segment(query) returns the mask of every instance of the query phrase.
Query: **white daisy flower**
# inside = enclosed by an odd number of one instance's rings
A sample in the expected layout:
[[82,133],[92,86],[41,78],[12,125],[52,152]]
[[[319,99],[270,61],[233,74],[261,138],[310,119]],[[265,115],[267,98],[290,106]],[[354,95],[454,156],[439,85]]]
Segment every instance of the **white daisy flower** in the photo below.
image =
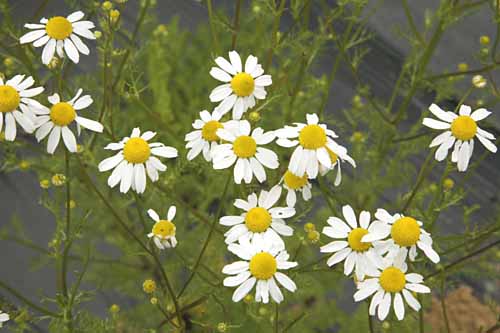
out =
[[[371,222],[371,214],[367,211],[362,211],[359,216],[359,225],[354,211],[351,206],[346,205],[341,208],[346,222],[339,218],[335,217],[329,217],[327,221],[329,226],[324,227],[322,233],[331,238],[338,239],[323,246],[319,250],[323,253],[335,253],[327,260],[327,265],[330,267],[344,260],[344,274],[348,277],[354,270],[357,280],[363,280],[366,275],[372,276],[376,269],[376,263],[380,263],[382,259],[377,252],[377,248],[371,243],[375,240],[382,239],[377,237],[380,227],[382,223],[377,221]],[[368,236],[372,236],[372,242],[366,242],[362,241],[363,237]]]
[[478,127],[477,122],[486,118],[492,113],[483,108],[478,109],[471,113],[471,107],[461,104],[458,115],[453,112],[443,110],[434,103],[428,108],[439,120],[428,118],[423,118],[423,125],[434,129],[445,130],[445,132],[435,137],[429,147],[439,146],[435,153],[435,160],[442,161],[447,157],[449,149],[453,147],[452,158],[452,162],[457,163],[458,171],[466,171],[473,152],[474,144],[474,138],[476,138],[482,143],[485,148],[496,154],[497,148],[492,141],[496,140],[494,135]]
[[158,171],[164,172],[167,168],[156,156],[166,158],[174,158],[178,156],[177,149],[170,147],[158,142],[152,143],[147,142],[157,134],[149,130],[140,135],[140,128],[134,128],[130,137],[126,137],[117,143],[110,143],[103,149],[114,150],[120,150],[117,154],[102,161],[98,167],[101,172],[109,171],[114,168],[113,172],[108,179],[108,185],[112,188],[120,182],[120,192],[125,193],[131,188],[138,193],[144,193],[146,186],[146,172],[153,183],[159,179]]
[[[306,173],[310,179],[316,178],[321,164],[326,169],[332,169],[338,161],[338,158],[348,161],[351,165],[356,166],[354,161],[351,157],[347,155],[347,150],[333,141],[333,138],[339,137],[324,124],[319,124],[319,117],[315,114],[307,114],[307,124],[299,123],[295,123],[295,126],[287,126],[275,132],[278,138],[277,144],[284,147],[297,147],[292,154],[288,168],[289,171],[298,176]],[[340,164],[337,178],[340,180]]]
[[96,121],[79,116],[76,112],[86,108],[91,105],[93,101],[90,95],[81,96],[83,90],[79,89],[74,97],[70,101],[64,102],[57,93],[48,97],[48,100],[53,106],[49,109],[45,107],[39,112],[36,121],[37,129],[35,135],[39,142],[49,135],[47,146],[47,152],[52,155],[58,146],[61,136],[68,151],[73,152],[77,152],[77,145],[75,136],[69,127],[73,122],[76,122],[77,134],[80,135],[81,127],[100,133],[103,131],[103,125]]
[[207,110],[200,111],[200,119],[195,120],[192,126],[195,130],[185,135],[185,141],[187,141],[186,148],[190,149],[187,155],[188,160],[192,160],[202,152],[206,161],[210,162],[212,159],[211,153],[213,148],[217,146],[220,139],[217,135],[217,130],[224,127],[224,124],[220,120],[222,115],[216,111],[213,111],[211,115]]
[[150,217],[155,221],[155,223],[152,229],[151,233],[147,234],[148,238],[152,238],[156,246],[161,250],[168,248],[172,248],[176,247],[177,243],[176,236],[176,225],[171,221],[175,218],[176,212],[176,207],[172,205],[169,209],[166,220],[160,218],[158,214],[152,209],[149,209],[147,212]]
[[376,219],[384,224],[378,224],[377,233],[373,236],[364,236],[362,241],[370,241],[387,238],[390,234],[391,238],[380,242],[380,253],[383,254],[387,253],[388,257],[394,258],[401,252],[405,261],[408,254],[410,259],[413,262],[417,255],[417,247],[422,250],[427,257],[434,263],[438,263],[440,260],[439,256],[432,247],[433,242],[429,233],[422,228],[423,223],[411,217],[405,216],[401,214],[390,215],[385,209],[378,209],[375,214]]
[[256,302],[268,303],[269,299],[269,294],[276,303],[280,303],[284,298],[282,293],[276,281],[287,290],[294,292],[297,288],[294,282],[286,275],[278,270],[285,270],[297,266],[297,263],[288,261],[290,256],[285,250],[284,245],[275,243],[265,235],[258,234],[253,238],[251,243],[245,237],[240,244],[234,242],[228,246],[228,250],[244,260],[234,262],[224,267],[222,273],[233,276],[224,279],[223,285],[227,287],[238,287],[234,292],[232,298],[233,302],[238,302],[248,294],[256,284],[256,291],[255,298]]
[[272,84],[272,80],[270,75],[263,75],[264,71],[257,58],[253,55],[249,55],[245,63],[244,71],[243,71],[241,58],[236,51],[230,51],[229,56],[230,63],[224,57],[219,57],[214,60],[219,67],[212,67],[210,71],[210,75],[217,80],[224,82],[224,84],[220,85],[213,90],[210,95],[211,102],[220,102],[216,111],[223,115],[232,109],[232,115],[233,119],[239,120],[248,109],[255,106],[255,99],[265,99],[267,93],[264,88]]
[[68,17],[56,16],[49,19],[43,18],[40,20],[40,24],[25,24],[25,28],[32,30],[24,35],[20,38],[20,44],[33,43],[33,46],[37,48],[43,46],[42,57],[43,64],[48,65],[56,52],[59,57],[63,58],[65,53],[74,63],[79,63],[79,52],[87,56],[90,52],[89,48],[82,42],[81,37],[92,40],[96,38],[91,30],[95,27],[94,23],[90,21],[80,21],[84,16],[84,12],[78,11],[69,15]]
[[355,301],[361,301],[372,295],[369,310],[370,315],[374,316],[377,310],[379,320],[384,320],[388,314],[392,304],[397,318],[400,320],[404,319],[405,310],[403,298],[410,307],[416,311],[420,310],[420,304],[411,292],[422,293],[430,293],[430,289],[426,286],[422,284],[423,278],[420,274],[412,273],[406,274],[407,268],[403,258],[400,256],[392,262],[384,261],[382,266],[378,268],[377,272],[373,277],[361,282],[357,284],[358,291],[353,296]]
[[250,183],[254,175],[260,183],[266,181],[266,173],[263,166],[272,169],[276,169],[279,165],[278,156],[271,150],[258,146],[267,144],[274,140],[275,136],[273,131],[264,133],[263,129],[257,128],[251,132],[250,123],[245,120],[235,122],[230,126],[218,129],[216,133],[221,139],[230,143],[221,144],[214,148],[212,152],[213,165],[214,169],[223,169],[228,168],[235,164],[234,169],[234,179],[236,184],[240,184],[243,179],[246,183]]
[[43,92],[45,88],[41,87],[30,88],[34,85],[34,80],[31,76],[25,79],[25,75],[16,75],[5,82],[0,76],[0,133],[5,121],[5,139],[9,141],[14,141],[16,136],[16,122],[28,133],[32,133],[35,128],[35,115],[44,108],[39,102],[31,98]]
[[308,181],[307,174],[305,174],[301,177],[296,176],[288,170],[287,170],[284,175],[280,181],[282,187],[287,190],[286,202],[288,207],[294,207],[297,199],[296,192],[301,192],[304,200],[307,201],[311,199],[312,195],[311,189],[313,185]]
[[225,216],[220,219],[220,225],[232,226],[225,234],[227,245],[243,238],[251,241],[255,235],[259,234],[261,235],[265,234],[270,239],[277,243],[283,243],[280,236],[292,236],[293,230],[290,226],[286,225],[284,219],[292,217],[295,213],[295,209],[291,207],[272,207],[277,203],[280,198],[282,189],[277,185],[272,188],[269,192],[262,190],[258,198],[255,193],[250,194],[247,201],[241,199],[237,199],[234,204],[238,208],[242,209],[246,212],[238,216]]
[[340,185],[342,177],[341,176],[341,163],[345,163],[346,161],[354,167],[357,167],[354,161],[347,153],[347,149],[333,141],[331,145],[333,149],[327,149],[332,164],[331,168],[326,168],[323,164],[319,163],[319,173],[323,176],[331,170],[333,170],[337,167],[338,170],[336,176],[334,183],[334,187]]
[[10,320],[10,316],[6,313],[5,313],[0,310],[0,328],[3,327],[3,323],[4,323]]

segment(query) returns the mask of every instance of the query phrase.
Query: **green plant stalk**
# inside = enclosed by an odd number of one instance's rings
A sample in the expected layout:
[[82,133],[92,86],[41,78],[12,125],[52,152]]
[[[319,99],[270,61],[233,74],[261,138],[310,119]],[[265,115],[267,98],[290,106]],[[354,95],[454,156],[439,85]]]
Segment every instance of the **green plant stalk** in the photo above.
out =
[[451,332],[450,329],[448,316],[446,307],[445,296],[445,282],[446,278],[444,270],[442,274],[441,287],[441,304],[444,320],[445,322],[446,332],[449,333]]
[[410,195],[401,210],[404,214],[409,207],[417,193],[420,187],[426,178],[430,171],[428,169],[433,157],[433,152],[430,152],[422,165],[418,175],[417,180],[414,186]]
[[307,314],[306,312],[302,312],[298,317],[294,319],[291,323],[284,328],[282,332],[284,333],[288,332],[291,328],[306,316]]
[[274,327],[274,332],[277,333],[279,332],[279,322],[278,324],[279,318],[279,303],[276,303],[275,306],[275,310]]
[[279,0],[280,2],[279,6],[277,9],[275,3],[275,9],[277,12],[275,14],[272,32],[271,41],[271,46],[268,51],[267,59],[264,67],[267,72],[272,64],[272,61],[275,49],[278,43],[277,37],[277,33],[279,29],[282,14],[283,14],[286,1],[287,0]]
[[242,0],[237,0],[236,3],[234,18],[233,23],[232,43],[232,50],[236,50],[237,35],[238,37],[239,28],[240,12],[241,8]]
[[374,333],[375,332],[374,330],[373,323],[373,319],[369,312],[370,303],[368,302],[366,302],[367,308],[367,315],[369,330],[370,333]]

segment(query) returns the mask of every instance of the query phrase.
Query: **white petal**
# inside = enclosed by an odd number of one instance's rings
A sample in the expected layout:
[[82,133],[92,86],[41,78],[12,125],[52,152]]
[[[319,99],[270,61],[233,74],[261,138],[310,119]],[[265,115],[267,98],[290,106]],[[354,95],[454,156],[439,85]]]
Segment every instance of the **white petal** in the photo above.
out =
[[415,311],[419,311],[421,307],[420,304],[410,292],[403,288],[402,293],[405,299],[409,306],[415,310]]
[[333,241],[329,243],[328,244],[321,247],[320,250],[323,253],[327,253],[336,252],[347,247],[348,246],[348,242],[346,241]]
[[45,29],[41,30],[37,30],[31,31],[22,36],[19,41],[21,43],[19,44],[24,44],[32,42],[40,38],[45,35],[46,35],[46,33]]
[[381,302],[378,307],[378,316],[380,320],[384,320],[387,316],[389,312],[391,304],[391,294],[386,292]]
[[376,292],[379,288],[379,287],[378,283],[368,284],[367,286],[360,289],[353,295],[354,300],[357,302],[358,302],[367,298]]
[[353,229],[357,228],[357,225],[356,216],[352,207],[348,205],[344,205],[342,208],[343,215],[346,220],[346,221],[350,226]]
[[241,59],[239,55],[236,51],[230,51],[229,53],[229,57],[232,65],[233,67],[238,73],[242,71],[242,64]]
[[67,126],[65,126],[61,128],[63,140],[68,150],[68,151],[73,152],[73,153],[77,151],[77,148],[76,139],[74,135],[71,131]]
[[150,217],[156,222],[160,220],[160,218],[158,214],[152,209],[149,209],[147,212]]
[[423,121],[423,125],[434,129],[448,129],[451,127],[450,123],[448,123],[440,121],[430,118],[424,118]]
[[103,125],[100,123],[96,121],[92,120],[79,116],[78,115],[75,119],[76,122],[83,127],[96,132],[102,133],[103,129]]
[[295,283],[286,275],[280,272],[276,272],[274,277],[275,277],[278,282],[286,289],[292,292],[294,292],[297,288]]
[[404,305],[401,294],[400,293],[396,293],[394,297],[394,300],[393,305],[396,316],[399,319],[397,320],[402,320],[404,317]]
[[172,206],[174,205],[170,206],[169,210],[168,211],[167,218],[170,222],[171,221],[175,218],[176,214],[176,206]]
[[59,142],[61,134],[61,127],[55,125],[49,136],[47,147],[47,151],[49,154],[53,154]]
[[229,74],[217,67],[212,67],[209,74],[214,78],[220,81],[225,82],[229,82],[233,79],[232,78]]
[[244,298],[253,287],[255,285],[256,279],[253,277],[243,283],[237,288],[233,294],[232,298],[233,302],[237,302]]
[[77,49],[73,43],[70,39],[66,38],[64,41],[64,49],[69,58],[75,63],[78,63],[79,61],[79,54]]
[[43,51],[42,52],[42,62],[43,64],[48,65],[52,59],[54,55],[56,46],[56,40],[52,39],[48,41],[48,42],[44,47]]

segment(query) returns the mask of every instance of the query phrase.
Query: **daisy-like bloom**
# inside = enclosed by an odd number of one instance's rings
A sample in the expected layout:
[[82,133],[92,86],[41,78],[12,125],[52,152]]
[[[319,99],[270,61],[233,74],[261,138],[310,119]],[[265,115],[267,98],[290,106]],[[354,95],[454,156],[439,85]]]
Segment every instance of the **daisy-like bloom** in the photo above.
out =
[[16,122],[28,133],[32,133],[35,128],[34,120],[36,114],[45,107],[30,97],[38,95],[44,91],[43,87],[30,88],[34,85],[34,80],[31,76],[25,79],[25,75],[17,75],[4,83],[3,79],[0,76],[0,132],[5,121],[5,139],[9,141],[14,141],[16,136]]
[[64,102],[57,93],[47,98],[52,105],[50,109],[44,107],[42,111],[38,112],[39,115],[36,120],[37,128],[35,135],[39,142],[49,135],[47,146],[47,152],[52,155],[58,146],[61,136],[65,145],[68,150],[73,153],[77,151],[77,145],[75,136],[69,127],[74,122],[76,122],[77,134],[80,135],[81,127],[100,133],[103,131],[103,125],[96,121],[79,116],[76,112],[86,108],[91,105],[93,101],[90,95],[81,96],[83,90],[79,89],[74,97],[70,101]]
[[267,144],[274,140],[275,135],[272,131],[264,133],[263,128],[257,128],[251,131],[250,123],[245,120],[235,122],[230,126],[216,130],[217,137],[230,143],[220,144],[212,150],[213,165],[214,169],[223,169],[228,168],[235,164],[234,169],[234,179],[236,184],[240,184],[243,179],[246,183],[250,183],[254,175],[260,183],[266,181],[266,174],[263,166],[272,169],[276,169],[279,165],[278,156],[271,150],[258,146]]
[[[276,134],[278,137],[277,144],[284,147],[297,147],[292,154],[288,168],[289,171],[298,176],[302,175],[306,173],[310,179],[316,178],[320,168],[320,165],[326,169],[331,169],[338,163],[338,159],[345,160],[355,167],[355,163],[353,159],[347,155],[347,150],[333,141],[333,138],[339,137],[324,124],[319,124],[319,117],[315,114],[307,114],[307,124],[299,123],[295,123],[295,126],[286,126],[282,129],[278,130]],[[340,179],[340,164],[337,178]]]
[[227,245],[243,238],[251,241],[255,235],[267,235],[267,238],[272,240],[277,243],[284,243],[279,235],[286,236],[292,236],[293,230],[290,226],[286,225],[284,219],[291,217],[295,214],[295,209],[291,207],[273,207],[280,198],[282,190],[280,186],[276,184],[269,192],[262,190],[258,198],[255,193],[250,194],[247,201],[241,199],[237,199],[234,204],[238,208],[242,209],[246,212],[238,216],[225,216],[220,219],[220,224],[232,227],[225,234]]
[[326,168],[323,164],[319,163],[319,173],[323,176],[331,170],[333,170],[337,167],[338,169],[334,183],[335,187],[336,186],[340,185],[342,177],[341,176],[341,163],[348,162],[354,167],[357,167],[354,161],[347,153],[347,149],[333,141],[332,145],[335,150],[327,149],[332,164],[331,168]]
[[170,206],[167,216],[166,220],[160,218],[158,214],[152,209],[147,210],[148,214],[155,222],[151,232],[147,236],[150,238],[152,238],[156,246],[161,250],[168,248],[172,248],[176,247],[177,243],[176,236],[176,225],[171,221],[175,218],[176,212],[176,206]]
[[6,313],[5,313],[0,310],[0,328],[3,327],[3,323],[4,323],[10,320],[10,316]]
[[377,223],[377,232],[372,235],[367,235],[362,238],[362,241],[368,242],[376,240],[384,239],[390,235],[390,239],[379,242],[381,246],[379,250],[381,254],[388,253],[387,257],[394,258],[401,252],[405,261],[407,254],[412,262],[417,257],[417,247],[422,250],[427,257],[434,263],[438,263],[440,260],[439,256],[432,247],[432,239],[429,233],[422,228],[423,223],[411,217],[406,216],[397,213],[393,215],[389,214],[385,209],[378,209],[375,214],[376,219],[381,223]]
[[358,291],[353,296],[355,301],[362,301],[373,294],[369,308],[369,314],[373,316],[377,312],[379,320],[384,320],[388,314],[392,304],[397,318],[400,320],[404,319],[405,309],[403,298],[410,307],[416,311],[420,310],[420,304],[411,293],[430,293],[430,289],[426,286],[422,284],[423,278],[420,274],[412,273],[407,273],[407,267],[402,256],[398,256],[393,262],[387,261],[383,261],[382,266],[378,267],[376,274],[372,275],[373,277],[361,282],[357,284]]
[[211,115],[207,110],[200,111],[200,119],[195,120],[192,126],[195,130],[185,135],[185,141],[187,141],[186,148],[190,149],[187,155],[188,160],[192,160],[202,152],[206,161],[210,162],[212,158],[211,151],[217,146],[220,139],[217,135],[217,130],[224,127],[224,124],[220,120],[222,115],[216,111],[213,111]]
[[294,207],[297,199],[296,192],[301,192],[304,200],[307,201],[311,199],[312,195],[311,189],[312,185],[308,180],[306,173],[301,177],[296,176],[288,170],[287,170],[282,178],[280,182],[283,188],[287,190],[286,202],[289,207]]
[[282,293],[276,282],[293,293],[297,288],[295,284],[289,277],[277,270],[286,270],[297,266],[297,263],[288,261],[290,255],[285,251],[284,244],[275,243],[265,235],[263,236],[259,234],[254,237],[251,243],[247,238],[243,239],[241,243],[233,243],[228,246],[228,250],[236,255],[243,260],[235,262],[225,266],[222,271],[225,274],[233,276],[224,279],[223,284],[228,287],[239,287],[233,292],[232,301],[237,302],[244,298],[252,289],[256,284],[256,291],[255,298],[256,302],[268,303],[269,299],[269,294],[276,303],[280,303],[284,298]]
[[323,253],[334,253],[328,260],[326,264],[330,267],[344,260],[344,275],[350,275],[354,270],[357,280],[363,280],[366,275],[372,276],[376,268],[375,263],[382,260],[372,242],[365,242],[361,239],[367,235],[371,235],[374,240],[381,239],[376,237],[379,233],[381,222],[371,222],[371,214],[367,211],[362,211],[359,216],[359,225],[354,211],[351,206],[346,205],[341,208],[346,222],[336,217],[329,217],[327,221],[329,226],[324,227],[322,233],[331,238],[338,239],[323,246],[319,249]]
[[272,80],[270,75],[263,75],[264,71],[257,58],[253,55],[249,55],[245,63],[244,71],[243,72],[242,61],[239,55],[236,51],[229,52],[229,61],[222,57],[218,57],[214,60],[219,67],[212,67],[210,71],[210,75],[217,80],[225,83],[218,86],[210,93],[210,100],[213,102],[220,102],[216,110],[223,115],[232,109],[232,113],[233,119],[239,120],[248,109],[255,106],[255,99],[265,99],[267,93],[264,88],[272,84]]
[[32,43],[36,48],[44,46],[42,53],[42,60],[43,64],[48,65],[56,52],[59,57],[63,58],[65,53],[74,63],[79,63],[79,53],[86,55],[90,53],[89,49],[82,41],[80,37],[93,40],[95,37],[91,30],[95,27],[94,23],[90,21],[80,21],[84,16],[84,12],[78,11],[66,17],[56,16],[49,19],[43,17],[40,21],[40,24],[25,24],[25,28],[32,30],[24,35],[20,38],[20,44]]
[[466,171],[473,152],[474,144],[474,138],[476,138],[482,143],[485,148],[496,154],[497,148],[492,141],[496,140],[494,135],[482,129],[478,126],[477,122],[486,118],[492,113],[485,109],[481,108],[471,112],[471,107],[461,104],[458,115],[453,112],[443,110],[434,103],[428,108],[439,120],[428,118],[423,118],[423,125],[434,129],[445,130],[445,132],[435,137],[429,147],[439,146],[435,153],[435,160],[442,161],[447,157],[449,149],[453,147],[452,158],[452,162],[457,163],[458,171]]
[[126,137],[117,143],[110,143],[104,149],[116,151],[119,150],[117,154],[102,161],[98,167],[101,172],[108,171],[114,169],[108,180],[108,185],[112,188],[120,182],[120,192],[125,193],[131,188],[138,193],[144,193],[146,186],[146,172],[153,183],[159,179],[158,171],[164,172],[167,168],[156,156],[166,158],[174,158],[178,156],[177,149],[170,147],[158,142],[152,143],[147,142],[157,134],[148,130],[141,135],[139,128],[134,128],[130,137]]

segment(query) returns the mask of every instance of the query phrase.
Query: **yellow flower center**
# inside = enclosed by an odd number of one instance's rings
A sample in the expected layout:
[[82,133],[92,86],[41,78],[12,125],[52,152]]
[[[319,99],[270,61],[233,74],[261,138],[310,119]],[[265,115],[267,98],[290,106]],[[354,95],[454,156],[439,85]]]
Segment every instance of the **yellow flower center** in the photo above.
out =
[[150,148],[148,144],[144,139],[137,137],[133,138],[130,138],[126,143],[124,147],[123,152],[125,158],[128,162],[137,164],[146,162],[149,157],[151,152]]
[[318,125],[314,124],[305,126],[300,132],[299,135],[299,142],[301,146],[307,149],[317,149],[326,145],[327,139],[326,135],[325,130]]
[[415,219],[410,217],[402,217],[393,224],[391,230],[391,236],[395,243],[403,247],[407,247],[412,246],[416,244],[420,237],[420,227]]
[[348,243],[349,245],[354,251],[363,252],[367,250],[371,247],[371,243],[369,242],[363,242],[361,241],[362,237],[369,233],[368,232],[367,230],[363,228],[356,228],[351,231],[348,235]]
[[260,207],[251,208],[247,213],[245,217],[245,223],[247,227],[250,231],[259,233],[267,230],[271,224],[272,218],[269,212],[264,208]]
[[262,252],[253,256],[250,261],[249,268],[252,275],[256,278],[262,280],[267,280],[271,278],[275,274],[277,270],[277,263],[275,258],[270,254],[266,252]]
[[76,116],[76,112],[74,108],[68,103],[64,102],[60,102],[52,106],[50,112],[50,117],[53,123],[59,126],[66,126],[70,124],[74,120]]
[[404,287],[406,283],[406,279],[404,273],[399,269],[395,267],[388,267],[382,272],[380,277],[379,282],[382,288],[387,292],[395,293],[401,291]]
[[331,161],[332,163],[332,165],[336,163],[338,159],[338,155],[336,154],[331,150],[327,147],[326,148],[327,150]]
[[20,102],[20,96],[17,90],[12,87],[8,85],[3,85],[1,86],[0,87],[0,112],[4,113],[13,111],[19,106]]
[[174,224],[171,222],[167,220],[158,220],[153,227],[152,232],[155,236],[159,236],[163,238],[176,235],[175,234],[176,228]]
[[477,131],[477,125],[475,121],[469,116],[459,116],[451,123],[451,130],[454,137],[460,140],[466,141],[472,139],[475,135]]
[[60,16],[57,16],[50,19],[49,20],[46,25],[46,31],[49,37],[58,40],[63,40],[69,37],[72,33],[73,29],[71,22],[65,18]]
[[219,138],[216,133],[216,132],[219,128],[223,128],[223,125],[219,122],[215,120],[211,120],[204,125],[202,129],[202,137],[207,141],[215,141],[219,140]]
[[306,185],[308,181],[307,175],[305,174],[301,177],[299,177],[287,170],[284,176],[284,182],[288,188],[295,190],[300,188]]
[[156,284],[154,280],[148,279],[143,282],[143,289],[146,293],[150,294],[154,292],[155,292],[156,288]]
[[246,158],[254,156],[256,152],[257,145],[255,140],[250,136],[240,136],[238,137],[237,137],[233,144],[233,148],[234,152],[238,157],[242,158]]
[[255,84],[253,78],[250,74],[242,72],[235,75],[231,81],[231,87],[234,93],[238,96],[242,97],[249,96],[253,93]]

